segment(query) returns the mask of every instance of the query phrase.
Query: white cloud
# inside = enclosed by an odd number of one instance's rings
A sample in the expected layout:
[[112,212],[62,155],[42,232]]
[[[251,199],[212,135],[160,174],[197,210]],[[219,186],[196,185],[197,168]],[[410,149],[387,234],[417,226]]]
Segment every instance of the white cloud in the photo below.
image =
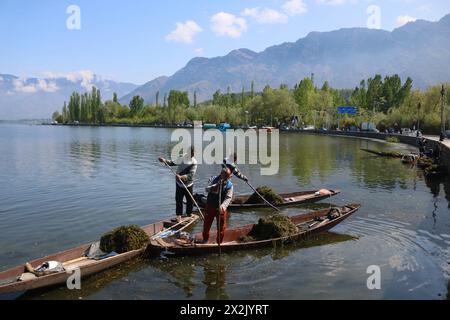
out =
[[170,41],[184,43],[192,43],[195,35],[202,31],[202,29],[195,21],[189,20],[183,23],[181,22],[176,23],[176,29],[174,30],[164,38],[168,41]]
[[0,76],[0,82],[3,82],[4,80],[2,76]]
[[[316,0],[316,3],[322,5],[331,5],[333,6],[347,4],[345,3],[357,4],[358,2],[358,0]],[[367,2],[373,2],[373,0],[364,0]]]
[[101,80],[100,78],[95,75],[93,71],[87,70],[79,70],[81,71],[77,71],[66,73],[44,72],[43,71],[42,76],[43,77],[49,79],[51,79],[64,78],[74,83],[81,82],[81,86],[87,89],[91,89],[94,84],[93,83],[94,80]]
[[60,90],[59,89],[55,82],[43,80],[44,79],[39,79],[38,78],[37,83],[27,83],[27,80],[21,79],[16,79],[13,81],[14,89],[17,92],[28,93],[35,93],[39,91],[48,92],[54,92],[58,90]]
[[38,82],[38,88],[43,91],[46,92],[55,92],[59,90],[59,89],[55,82],[43,80],[44,79],[39,79]]
[[307,7],[304,1],[305,0],[290,0],[283,4],[282,8],[286,14],[287,14],[291,16],[303,14],[307,12]]
[[288,20],[288,16],[284,14],[279,12],[279,11],[267,8],[261,8],[258,7],[254,8],[246,8],[242,13],[243,16],[248,16],[254,18],[258,23],[265,24],[286,23]]
[[237,17],[232,14],[227,13],[223,12],[220,12],[211,17],[211,28],[214,33],[219,36],[227,36],[233,38],[239,38],[243,33],[247,31],[247,24],[245,19]]
[[16,92],[29,93],[33,93],[37,92],[37,87],[33,84],[29,84],[27,85],[24,80],[19,79],[15,79],[13,82],[14,88]]
[[402,26],[405,25],[410,22],[414,22],[418,19],[417,18],[406,15],[402,16],[398,16],[396,21],[398,26]]
[[194,52],[196,55],[197,56],[203,56],[204,52],[204,49],[202,48],[196,48],[194,51]]

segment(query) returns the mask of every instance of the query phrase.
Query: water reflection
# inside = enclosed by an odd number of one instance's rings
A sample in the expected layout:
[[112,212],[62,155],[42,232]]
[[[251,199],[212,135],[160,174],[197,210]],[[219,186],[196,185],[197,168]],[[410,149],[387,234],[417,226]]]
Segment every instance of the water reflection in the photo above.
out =
[[253,250],[235,252],[230,254],[214,255],[203,257],[190,257],[172,258],[150,262],[151,266],[167,273],[171,278],[170,282],[174,285],[182,289],[187,298],[193,297],[196,285],[196,281],[192,280],[195,275],[195,270],[199,270],[203,275],[201,282],[205,285],[204,297],[199,298],[212,299],[229,299],[230,295],[227,292],[227,287],[234,284],[227,281],[227,276],[234,276],[235,269],[239,266],[245,269],[247,268],[243,262],[246,258],[250,257],[255,260],[259,261],[264,258],[269,257],[274,261],[284,259],[297,250],[320,246],[324,246],[352,240],[357,240],[357,237],[345,234],[339,234],[331,232],[326,232],[302,241],[283,246]]
[[80,175],[84,177],[91,177],[95,175],[101,162],[101,151],[102,151],[100,142],[96,140],[84,142],[76,140],[73,140],[69,145],[69,158],[72,162],[71,168],[74,175]]

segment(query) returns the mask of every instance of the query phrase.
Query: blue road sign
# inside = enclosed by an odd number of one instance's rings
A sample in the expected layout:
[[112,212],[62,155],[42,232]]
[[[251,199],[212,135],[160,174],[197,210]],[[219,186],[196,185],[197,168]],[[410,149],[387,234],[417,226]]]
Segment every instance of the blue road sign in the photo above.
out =
[[343,114],[356,115],[357,113],[357,109],[356,107],[348,106],[341,106],[337,108],[338,110],[338,114]]

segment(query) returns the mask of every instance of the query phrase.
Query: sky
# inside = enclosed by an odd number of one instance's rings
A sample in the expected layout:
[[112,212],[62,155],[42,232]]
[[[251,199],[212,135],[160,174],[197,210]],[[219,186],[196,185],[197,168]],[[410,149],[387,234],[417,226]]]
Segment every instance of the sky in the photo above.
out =
[[350,27],[378,28],[392,30],[408,22],[417,19],[436,21],[450,12],[450,1],[446,0],[238,0],[167,0],[163,1],[149,0],[0,0],[0,74],[11,74],[21,77],[41,77],[73,74],[79,72],[91,72],[112,80],[142,84],[162,75],[169,76],[184,66],[191,59],[198,56],[211,57],[225,55],[234,49],[246,48],[259,52],[270,46],[286,42],[293,42],[313,31],[327,31]]

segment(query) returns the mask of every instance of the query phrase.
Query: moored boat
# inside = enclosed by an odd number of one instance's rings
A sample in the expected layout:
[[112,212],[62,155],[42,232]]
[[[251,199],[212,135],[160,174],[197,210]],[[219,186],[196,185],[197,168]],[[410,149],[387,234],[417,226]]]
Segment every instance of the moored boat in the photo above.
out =
[[191,239],[185,239],[171,238],[151,240],[148,249],[149,253],[154,254],[158,254],[163,251],[176,255],[191,255],[208,254],[222,252],[228,252],[240,250],[250,249],[279,244],[280,245],[305,239],[312,235],[329,230],[349,217],[360,208],[360,204],[353,204],[339,207],[316,211],[305,214],[289,217],[298,229],[298,233],[287,237],[275,238],[245,242],[240,241],[241,238],[249,235],[254,225],[250,224],[236,228],[226,230],[223,243],[219,246],[215,242],[216,236],[216,232],[211,232],[208,244],[199,243],[202,239],[202,233],[195,234]]
[[[74,270],[79,269],[81,278],[95,274],[124,262],[140,256],[145,252],[146,248],[131,251],[106,257],[102,259],[97,259],[89,258],[87,254],[93,243],[88,243],[72,249],[67,250],[41,258],[29,262],[32,268],[36,268],[46,262],[51,261],[56,261],[61,263],[65,271],[56,272],[41,276],[36,276],[27,270],[25,264],[13,268],[0,273],[0,294],[14,292],[22,292],[34,289],[57,285],[66,283],[67,279],[71,276]],[[151,238],[167,230],[184,230],[188,228],[198,221],[199,216],[194,214],[189,217],[184,217],[181,223],[171,220],[165,220],[142,227],[142,228]],[[26,279],[21,281],[19,278]]]
[[[283,199],[283,203],[276,205],[277,207],[281,207],[292,206],[302,204],[312,203],[329,198],[336,195],[340,193],[340,190],[319,189],[321,190],[306,191],[287,193],[282,193],[278,195]],[[262,208],[269,207],[265,202],[257,203],[247,203],[251,195],[240,195],[234,197],[231,203],[228,208],[229,210],[246,209]],[[205,207],[206,205],[206,195],[202,194],[194,194],[196,200],[200,206]]]

